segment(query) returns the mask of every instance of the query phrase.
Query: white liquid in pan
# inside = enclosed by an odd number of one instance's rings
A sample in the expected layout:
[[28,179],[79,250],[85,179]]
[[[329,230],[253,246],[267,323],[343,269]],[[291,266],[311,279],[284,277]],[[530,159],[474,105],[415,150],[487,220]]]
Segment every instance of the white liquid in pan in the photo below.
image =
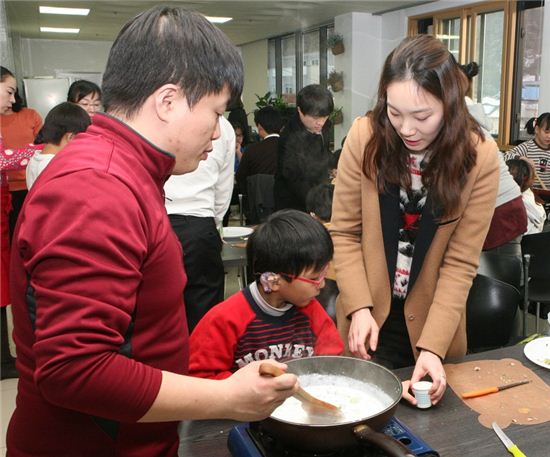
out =
[[310,374],[299,376],[300,385],[310,394],[320,399],[340,407],[339,411],[335,412],[304,407],[301,401],[291,396],[271,414],[272,418],[300,424],[319,425],[334,424],[348,422],[354,422],[380,413],[393,404],[392,398],[375,385],[343,376],[333,375]]

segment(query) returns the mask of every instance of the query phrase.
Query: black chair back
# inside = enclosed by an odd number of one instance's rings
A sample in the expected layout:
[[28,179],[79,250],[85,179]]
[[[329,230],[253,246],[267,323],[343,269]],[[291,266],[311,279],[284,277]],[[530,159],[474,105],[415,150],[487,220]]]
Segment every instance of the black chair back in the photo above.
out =
[[[531,280],[545,280],[550,281],[550,236],[550,232],[542,232],[536,234],[524,235],[521,242],[522,253],[525,257],[526,254],[530,255],[529,270],[529,277]],[[548,284],[550,294],[550,282]]]
[[469,352],[474,352],[506,346],[510,342],[514,330],[516,314],[521,300],[521,294],[515,287],[499,280],[478,274],[474,279],[467,301],[466,312],[468,348]]
[[275,205],[273,193],[274,181],[274,176],[266,174],[257,174],[247,177],[247,202],[248,202],[246,215],[247,219],[247,224],[254,225],[265,222],[270,214],[274,212]]

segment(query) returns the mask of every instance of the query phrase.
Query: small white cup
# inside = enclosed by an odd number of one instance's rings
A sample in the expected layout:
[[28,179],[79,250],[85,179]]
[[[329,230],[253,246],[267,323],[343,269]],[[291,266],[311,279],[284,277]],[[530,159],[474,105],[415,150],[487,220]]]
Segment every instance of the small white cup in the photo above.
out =
[[426,381],[420,381],[412,384],[412,390],[414,394],[417,401],[417,407],[423,409],[431,407],[432,403],[429,395],[429,391],[432,386],[432,382]]

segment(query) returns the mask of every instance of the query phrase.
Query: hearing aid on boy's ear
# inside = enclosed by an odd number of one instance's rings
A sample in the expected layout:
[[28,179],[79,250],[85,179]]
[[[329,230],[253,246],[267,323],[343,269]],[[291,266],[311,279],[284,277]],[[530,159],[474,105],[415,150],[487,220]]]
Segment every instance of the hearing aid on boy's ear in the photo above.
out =
[[276,277],[275,273],[271,272],[265,272],[261,274],[260,278],[260,282],[262,285],[264,292],[268,294],[272,292],[271,286],[271,282],[275,280],[277,278]]

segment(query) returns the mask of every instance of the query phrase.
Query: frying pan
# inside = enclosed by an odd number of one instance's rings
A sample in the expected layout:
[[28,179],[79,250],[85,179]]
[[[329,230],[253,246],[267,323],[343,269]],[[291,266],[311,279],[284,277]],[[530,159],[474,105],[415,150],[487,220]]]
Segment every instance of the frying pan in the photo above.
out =
[[[415,457],[401,442],[377,431],[382,429],[393,415],[402,396],[402,385],[400,380],[389,370],[375,363],[356,358],[336,356],[318,356],[293,360],[288,362],[288,372],[296,374],[297,376],[310,374],[337,375],[341,378],[342,386],[346,388],[346,381],[358,380],[375,386],[391,397],[391,404],[381,411],[354,421],[343,422],[336,420],[332,423],[326,424],[312,424],[293,422],[293,418],[270,417],[260,422],[262,428],[287,447],[298,451],[314,453],[328,453],[347,448],[355,447],[366,442],[383,450],[392,457]],[[370,391],[365,395],[372,395]]]

